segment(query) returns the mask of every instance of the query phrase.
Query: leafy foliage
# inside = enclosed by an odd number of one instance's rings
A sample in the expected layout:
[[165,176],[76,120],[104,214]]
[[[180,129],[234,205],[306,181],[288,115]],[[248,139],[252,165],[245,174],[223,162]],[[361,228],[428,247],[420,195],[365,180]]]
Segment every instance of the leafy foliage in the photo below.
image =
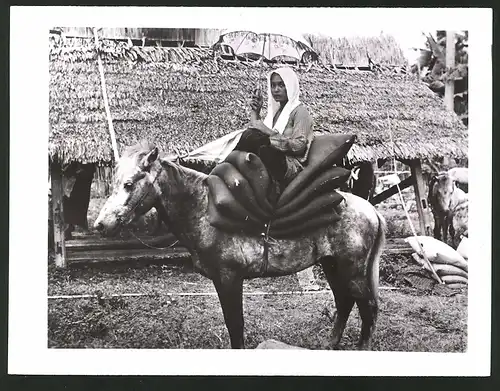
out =
[[446,81],[455,80],[454,112],[461,118],[464,125],[468,126],[468,31],[461,31],[455,32],[455,66],[451,68],[447,68],[445,63],[446,51],[446,31],[438,30],[436,33],[436,40],[430,35],[426,44],[427,48],[431,50],[432,54],[424,64],[429,70],[422,80],[428,84],[429,88],[440,96],[444,96],[445,85]]

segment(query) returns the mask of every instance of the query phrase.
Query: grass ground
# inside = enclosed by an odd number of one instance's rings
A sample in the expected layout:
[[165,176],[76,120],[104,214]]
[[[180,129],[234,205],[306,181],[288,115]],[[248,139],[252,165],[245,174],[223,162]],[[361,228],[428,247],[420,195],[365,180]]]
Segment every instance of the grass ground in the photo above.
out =
[[[78,299],[50,299],[48,317],[49,335],[48,346],[54,348],[229,348],[229,340],[217,296],[171,296],[166,293],[207,292],[215,293],[212,283],[207,279],[193,272],[188,266],[164,265],[144,268],[50,270],[48,295],[94,294],[102,298]],[[466,350],[467,292],[460,292],[448,297],[427,294],[406,288],[396,291],[382,290],[379,318],[373,344],[374,350],[393,351],[459,352]],[[332,317],[335,311],[333,298],[330,292],[313,294],[253,296],[251,292],[301,291],[296,275],[277,278],[256,279],[245,282],[244,291],[245,340],[248,348],[254,348],[262,341],[272,338],[286,343],[311,349],[331,349],[330,340]],[[358,311],[354,307],[339,348],[347,350],[354,349],[361,325]],[[394,279],[393,273],[397,272],[401,258],[390,258],[383,262],[381,269],[382,286],[400,285],[400,280]],[[143,293],[150,296],[130,297],[111,297],[112,294]],[[315,271],[320,287],[327,288],[318,267]],[[387,283],[392,277],[394,284]]]
[[[178,297],[158,296],[156,297],[122,298],[106,300],[100,304],[94,299],[51,302],[49,306],[49,347],[80,348],[185,348],[220,349],[229,347],[229,340],[217,296],[189,297]],[[450,298],[414,296],[399,292],[381,291],[381,308],[373,345],[373,350],[388,351],[463,352],[466,348],[466,296],[458,295]],[[255,348],[259,343],[272,338],[289,344],[311,349],[331,349],[330,336],[332,328],[331,315],[333,308],[332,299],[329,294],[295,296],[292,300],[285,296],[244,296],[245,336],[246,348]],[[357,309],[353,309],[339,349],[354,350],[361,323]]]

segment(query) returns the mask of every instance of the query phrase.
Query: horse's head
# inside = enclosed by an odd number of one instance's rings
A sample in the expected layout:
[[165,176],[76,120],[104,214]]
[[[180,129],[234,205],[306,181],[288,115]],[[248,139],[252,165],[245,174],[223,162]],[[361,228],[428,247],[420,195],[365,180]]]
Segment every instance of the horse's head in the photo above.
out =
[[112,236],[118,232],[120,228],[127,225],[136,220],[150,210],[154,205],[158,196],[158,191],[155,185],[156,180],[161,168],[159,164],[155,164],[158,157],[158,149],[154,146],[148,143],[143,142],[128,148],[118,162],[114,175],[114,185],[113,192],[106,202],[94,224],[94,228],[98,230],[103,236]]
[[433,186],[432,187],[432,194],[434,199],[434,203],[441,211],[446,212],[448,211],[450,203],[453,193],[455,189],[455,181],[446,173],[441,173],[435,177]]

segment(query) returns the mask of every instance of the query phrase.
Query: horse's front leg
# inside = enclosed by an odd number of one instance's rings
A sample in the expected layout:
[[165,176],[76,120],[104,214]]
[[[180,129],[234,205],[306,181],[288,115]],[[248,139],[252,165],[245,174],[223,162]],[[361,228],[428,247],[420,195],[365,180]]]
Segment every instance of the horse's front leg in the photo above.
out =
[[244,327],[242,297],[243,283],[243,279],[234,272],[225,270],[221,270],[218,276],[216,276],[213,280],[221,305],[226,326],[228,330],[231,342],[231,348],[236,349],[244,349],[244,342],[243,331]]
[[449,212],[444,215],[443,222],[444,220],[443,227],[443,242],[447,244],[448,244],[448,233],[450,234],[450,238],[454,239],[453,238],[454,233],[455,235],[455,229],[451,226],[453,225],[451,219],[452,219],[451,212]]
[[450,227],[450,222],[449,215],[448,213],[444,215],[443,222],[443,239],[442,241],[447,244],[448,244],[448,234]]
[[456,235],[455,229],[453,225],[453,214],[450,212],[447,218],[449,234],[451,239],[452,246],[455,248],[456,248],[455,239],[455,233]]
[[434,213],[434,238],[440,240],[441,240],[442,234],[442,221],[441,216],[436,213],[438,212]]

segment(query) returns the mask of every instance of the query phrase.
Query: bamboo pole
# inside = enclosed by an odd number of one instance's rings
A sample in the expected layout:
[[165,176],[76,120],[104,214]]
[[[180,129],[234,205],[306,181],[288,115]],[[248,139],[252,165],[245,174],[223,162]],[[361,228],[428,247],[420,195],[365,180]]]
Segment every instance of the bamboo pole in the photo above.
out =
[[99,51],[98,46],[98,39],[97,28],[93,28],[94,35],[97,52],[97,57],[98,65],[101,81],[102,92],[104,101],[105,108],[111,140],[114,154],[115,163],[119,160],[119,155],[117,146],[116,137],[114,130],[110,111],[107,94],[104,73],[102,62]]
[[[455,31],[446,31],[446,68],[448,72],[455,67]],[[454,111],[454,80],[447,79],[445,86],[445,103],[448,110]]]

